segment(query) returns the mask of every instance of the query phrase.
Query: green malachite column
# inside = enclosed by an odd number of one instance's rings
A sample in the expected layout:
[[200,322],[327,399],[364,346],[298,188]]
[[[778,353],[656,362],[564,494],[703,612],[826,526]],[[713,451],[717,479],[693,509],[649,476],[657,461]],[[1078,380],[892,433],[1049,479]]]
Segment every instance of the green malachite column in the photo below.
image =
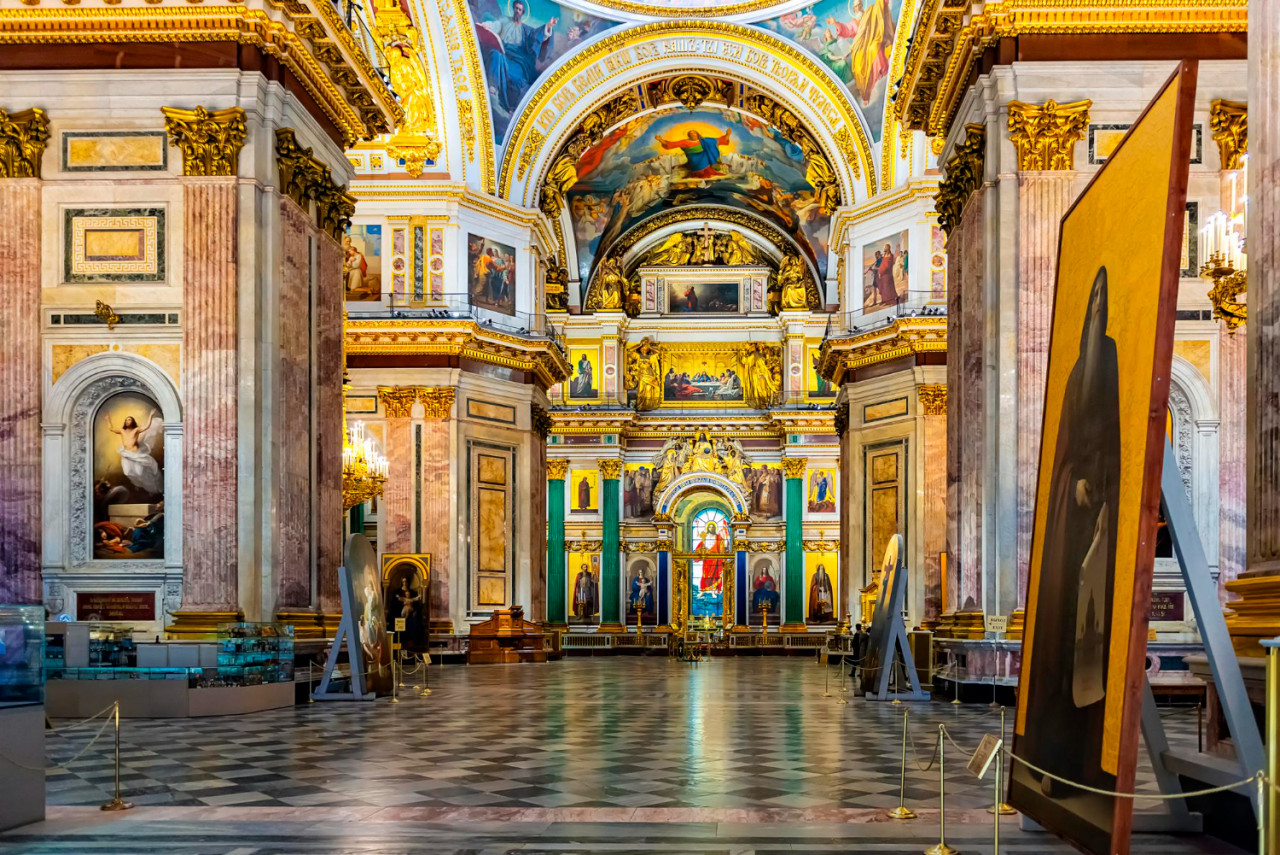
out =
[[567,584],[565,546],[565,481],[569,464],[568,459],[547,459],[546,464],[547,488],[547,518],[548,522],[547,539],[547,623],[552,626],[567,626]]
[[602,554],[600,587],[601,607],[601,622],[599,630],[605,632],[620,632],[626,630],[621,621],[620,532],[620,508],[619,481],[622,465],[619,459],[597,459],[601,479],[600,503],[602,512]]
[[786,458],[782,462],[786,478],[785,499],[786,549],[782,632],[800,632],[805,630],[804,617],[805,598],[804,581],[803,524],[804,500],[804,476],[807,462],[807,458]]

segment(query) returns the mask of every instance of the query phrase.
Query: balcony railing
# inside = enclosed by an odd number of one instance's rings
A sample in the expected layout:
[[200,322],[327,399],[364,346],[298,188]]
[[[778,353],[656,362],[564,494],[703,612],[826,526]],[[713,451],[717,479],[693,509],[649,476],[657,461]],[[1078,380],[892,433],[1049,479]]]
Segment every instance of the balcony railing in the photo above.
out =
[[[335,9],[354,40],[374,67],[384,84],[394,93],[390,77],[387,59],[379,40],[372,31],[372,21],[367,19],[369,15],[361,4],[352,0],[328,0]],[[320,3],[327,0],[315,0]]]
[[903,292],[896,304],[865,307],[841,314],[834,314],[829,317],[824,339],[837,338],[871,332],[889,326],[899,319],[906,317],[947,317],[946,295],[936,296],[932,291],[922,291]]
[[552,322],[545,313],[529,313],[516,311],[504,313],[473,304],[469,293],[445,293],[430,300],[416,299],[409,295],[385,292],[378,303],[348,303],[348,318],[353,321],[370,320],[439,320],[474,321],[484,328],[537,341],[550,341],[567,361],[568,354],[563,331]]

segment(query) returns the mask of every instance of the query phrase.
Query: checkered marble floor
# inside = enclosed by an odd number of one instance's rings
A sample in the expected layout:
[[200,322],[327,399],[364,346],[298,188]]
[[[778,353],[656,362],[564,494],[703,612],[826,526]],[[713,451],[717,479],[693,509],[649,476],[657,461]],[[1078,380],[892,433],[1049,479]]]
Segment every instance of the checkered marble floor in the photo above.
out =
[[[847,851],[907,852],[936,835],[938,771],[915,768],[928,762],[941,722],[966,751],[999,726],[998,710],[940,702],[894,706],[841,694],[839,672],[799,658],[730,658],[693,665],[656,658],[615,657],[531,665],[433,668],[429,697],[406,690],[401,703],[319,703],[237,717],[191,720],[127,720],[122,723],[122,789],[138,809],[121,815],[94,815],[113,784],[111,745],[105,740],[74,761],[90,737],[86,731],[47,735],[49,772],[50,823],[0,837],[0,852],[95,852],[242,853],[307,852],[457,851],[696,852]],[[947,746],[947,818],[972,852],[990,846],[990,784],[970,777],[959,752]],[[897,804],[903,710],[910,710],[912,734],[905,799],[922,817],[910,825],[884,823],[883,811]],[[1067,852],[1041,835],[1020,835],[1009,821],[1010,852]],[[1165,719],[1175,743],[1194,738],[1195,712],[1169,711]],[[1134,852],[1232,852],[1221,845],[1184,840]],[[434,842],[421,850],[407,844],[417,832]],[[1155,789],[1144,760],[1141,787]]]

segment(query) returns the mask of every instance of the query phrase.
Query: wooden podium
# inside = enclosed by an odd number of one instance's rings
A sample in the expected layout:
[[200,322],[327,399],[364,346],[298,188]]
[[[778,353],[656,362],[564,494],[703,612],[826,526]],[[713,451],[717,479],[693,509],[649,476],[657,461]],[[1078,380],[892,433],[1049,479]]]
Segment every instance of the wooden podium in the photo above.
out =
[[495,610],[491,618],[470,628],[467,664],[490,664],[547,661],[546,636],[541,625],[523,619],[523,606],[515,606],[509,609]]

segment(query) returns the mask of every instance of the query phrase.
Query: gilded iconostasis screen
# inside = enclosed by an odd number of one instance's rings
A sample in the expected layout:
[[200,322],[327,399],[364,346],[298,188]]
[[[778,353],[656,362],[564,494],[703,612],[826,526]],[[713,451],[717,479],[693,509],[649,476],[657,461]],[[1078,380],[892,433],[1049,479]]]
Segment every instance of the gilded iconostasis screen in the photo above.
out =
[[690,617],[719,618],[723,612],[723,598],[726,575],[733,572],[732,537],[727,513],[719,507],[707,507],[696,512],[689,522],[687,537],[692,557],[690,564]]
[[100,406],[94,419],[92,457],[93,479],[93,551],[95,559],[164,559],[164,425],[157,403],[146,395],[136,392],[121,392],[109,398]]

